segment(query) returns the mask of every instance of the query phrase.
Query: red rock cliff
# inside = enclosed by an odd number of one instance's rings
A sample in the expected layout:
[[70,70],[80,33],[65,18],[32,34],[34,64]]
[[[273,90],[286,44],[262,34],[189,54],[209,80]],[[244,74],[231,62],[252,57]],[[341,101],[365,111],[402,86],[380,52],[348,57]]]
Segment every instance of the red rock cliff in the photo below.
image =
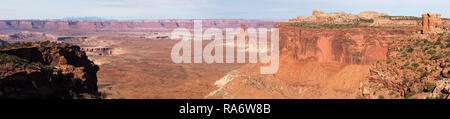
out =
[[96,73],[100,68],[88,59],[84,52],[80,51],[80,47],[67,44],[60,44],[48,42],[43,42],[39,44],[34,43],[20,43],[4,45],[0,46],[0,98],[77,98],[84,97],[87,95],[93,96],[98,94],[97,81],[97,77]]
[[318,62],[323,63],[353,64],[371,64],[377,61],[386,59],[387,47],[392,41],[400,39],[402,35],[410,34],[418,29],[388,29],[366,28],[354,28],[332,29],[325,29],[301,28],[285,25],[287,24],[279,24],[275,26],[280,29],[280,49],[282,55],[288,55],[296,59],[315,58]]
[[[194,20],[156,20],[134,21],[56,21],[34,20],[0,20],[0,30],[35,30],[40,31],[63,30],[99,30],[103,29],[114,30],[124,30],[134,28],[179,28],[177,27],[192,28]],[[212,27],[225,28],[234,27],[236,28],[240,26],[240,24],[244,24],[251,27],[273,27],[274,22],[254,20],[228,19],[222,20],[203,20],[203,27]]]

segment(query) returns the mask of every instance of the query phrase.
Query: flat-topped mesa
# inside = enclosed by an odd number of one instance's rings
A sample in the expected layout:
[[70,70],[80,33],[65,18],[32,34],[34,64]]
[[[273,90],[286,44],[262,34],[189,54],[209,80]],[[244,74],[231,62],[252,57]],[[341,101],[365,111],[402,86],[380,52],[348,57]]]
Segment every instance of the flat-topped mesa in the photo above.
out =
[[[186,19],[172,20],[141,20],[119,21],[72,21],[64,20],[66,21],[56,20],[0,20],[0,30],[19,30],[17,31],[25,30],[42,32],[57,31],[59,32],[64,31],[114,31],[139,31],[137,32],[147,31],[141,28],[165,28],[169,29],[180,28],[193,28],[194,19]],[[251,27],[258,27],[269,28],[273,26],[277,21],[265,20],[255,20],[233,19],[203,19],[203,26],[206,27],[229,28],[230,27],[239,27],[240,24],[245,24]]]
[[50,34],[38,32],[36,32],[22,31],[17,33],[11,34],[0,34],[0,40],[1,40],[8,43],[23,42],[29,42],[46,41],[56,41],[56,37]]
[[363,11],[359,13],[358,16],[365,19],[369,19],[378,18],[384,16],[388,16],[388,14],[380,13],[376,11]]
[[421,28],[421,18],[412,16],[390,16],[387,14],[381,13],[374,11],[363,11],[358,14],[352,14],[343,12],[339,12],[327,13],[315,10],[312,10],[312,16],[305,17],[299,16],[295,18],[289,19],[289,23],[295,23],[291,25],[303,27],[326,27],[335,26],[340,27],[338,26],[363,27],[382,27],[387,28],[400,27]]
[[313,10],[312,13],[313,16],[317,16],[320,15],[325,14],[325,12],[316,10]]
[[424,13],[423,15],[422,13],[422,24],[423,30],[422,28],[422,33],[426,34],[431,33],[435,33],[438,29],[438,28],[443,26],[443,21],[441,19],[441,14]]
[[326,13],[322,11],[313,10],[312,12],[312,16],[307,17],[299,16],[295,18],[289,19],[289,22],[301,22],[305,21],[310,22],[328,22],[338,24],[356,23],[361,19],[372,19],[377,18],[383,16],[389,16],[386,14],[382,14],[375,11],[365,11],[361,12],[358,14],[351,14],[343,12]]

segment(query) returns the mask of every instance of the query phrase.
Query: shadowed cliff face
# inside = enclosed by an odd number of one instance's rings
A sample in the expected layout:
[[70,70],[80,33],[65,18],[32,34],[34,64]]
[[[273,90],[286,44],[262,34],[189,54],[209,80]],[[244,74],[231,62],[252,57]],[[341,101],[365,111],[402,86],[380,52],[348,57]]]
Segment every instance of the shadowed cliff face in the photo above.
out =
[[84,52],[80,51],[80,47],[67,44],[61,44],[46,42],[38,44],[25,44],[13,46],[10,45],[5,47],[0,48],[1,57],[0,80],[0,98],[80,98],[85,96],[84,93],[92,96],[96,95],[98,91],[97,84],[97,78],[96,74],[99,69],[100,68],[88,59]]
[[416,31],[416,29],[387,29],[365,28],[325,29],[300,28],[281,25],[277,25],[280,30],[280,46],[281,54],[292,57],[296,59],[315,58],[320,63],[354,64],[372,64],[379,60],[383,60],[386,58],[387,46],[397,39],[399,39],[403,36],[412,32]]
[[7,44],[9,42],[2,40],[0,40],[0,45]]

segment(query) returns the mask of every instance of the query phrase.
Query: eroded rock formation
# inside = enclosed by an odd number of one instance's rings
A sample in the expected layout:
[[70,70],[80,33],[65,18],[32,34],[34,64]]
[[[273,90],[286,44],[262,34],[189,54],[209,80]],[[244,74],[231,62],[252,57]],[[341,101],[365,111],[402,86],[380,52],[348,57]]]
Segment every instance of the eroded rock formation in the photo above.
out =
[[428,13],[424,13],[426,14],[422,14],[422,19],[423,33],[427,34],[430,33],[436,32],[438,29],[438,28],[443,26],[443,21],[441,19],[441,14],[436,14]]
[[232,72],[216,82],[218,89],[205,96],[208,98],[307,98],[319,99],[339,98],[356,98],[359,94],[360,81],[369,74],[370,65],[378,61],[387,59],[386,55],[392,42],[419,30],[421,28],[361,28],[356,26],[348,28],[329,28],[325,27],[307,28],[289,25],[289,22],[284,24],[277,24],[274,28],[279,28],[280,46],[280,63],[278,73],[271,75],[261,75],[259,71],[260,64],[248,64],[239,69]]
[[348,24],[368,26],[375,27],[393,27],[391,28],[400,27],[415,27],[420,25],[420,18],[416,17],[406,16],[390,16],[386,14],[379,13],[375,11],[365,11],[361,12],[358,14],[351,14],[343,12],[327,13],[321,11],[313,10],[312,16],[307,17],[299,16],[295,18],[290,19],[289,22],[292,23],[299,23],[312,24],[310,23],[319,24],[333,25],[340,24]]
[[43,42],[39,43],[19,43],[4,45],[0,48],[1,59],[0,60],[0,98],[91,98],[96,97],[98,93],[97,81],[97,77],[96,73],[100,68],[87,58],[86,54],[80,50],[80,47],[68,44],[62,44],[51,42]]
[[304,59],[310,57],[316,58],[318,62],[325,63],[352,64],[371,64],[379,60],[384,60],[388,45],[393,41],[405,35],[415,31],[418,29],[384,29],[362,28],[334,29],[313,29],[299,28],[283,25],[279,25],[276,27],[280,28],[280,47],[281,53],[298,59]]

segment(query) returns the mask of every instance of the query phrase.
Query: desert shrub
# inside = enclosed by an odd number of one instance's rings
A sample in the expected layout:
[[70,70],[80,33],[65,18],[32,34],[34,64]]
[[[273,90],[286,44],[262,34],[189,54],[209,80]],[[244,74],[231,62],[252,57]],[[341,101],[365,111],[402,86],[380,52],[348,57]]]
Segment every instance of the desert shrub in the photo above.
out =
[[430,43],[431,42],[426,39],[423,39],[423,43],[426,44]]
[[422,69],[420,69],[416,70],[422,73],[425,71]]
[[0,55],[0,61],[4,62],[2,61],[4,61],[16,63],[20,61],[22,59],[18,57],[13,55],[10,55],[3,53],[1,54]]
[[30,69],[39,69],[39,66],[33,65],[28,65],[27,68]]
[[406,52],[402,52],[401,57],[406,57],[407,55],[407,53]]
[[446,65],[442,63],[442,64],[439,65],[440,68],[446,68]]
[[402,81],[402,85],[408,85],[406,84],[410,81],[408,79],[404,78]]
[[426,52],[429,48],[430,47],[426,47],[422,50],[425,54]]
[[434,83],[426,83],[423,87],[423,91],[426,92],[432,92],[430,91],[434,90],[435,86],[436,87]]
[[431,57],[431,60],[435,60],[440,59],[444,56],[441,55],[435,55]]
[[430,50],[426,52],[428,53],[427,54],[433,55],[437,53],[436,52],[435,50]]
[[0,56],[0,61],[2,61],[6,59],[7,55],[8,54],[1,53]]
[[442,44],[440,39],[438,39],[435,43],[434,41],[434,45],[441,45]]
[[411,64],[412,66],[417,68],[419,65],[418,63],[413,63]]
[[391,96],[396,94],[394,92],[390,92],[389,95],[391,95]]
[[409,61],[404,64],[405,67],[410,65],[410,62]]
[[393,60],[389,59],[386,61],[386,64],[390,64],[392,61]]
[[421,74],[421,78],[427,77],[427,76],[431,73],[426,71]]
[[50,44],[52,42],[48,41],[43,41],[45,42],[40,42],[40,46],[43,47],[44,47]]
[[375,21],[372,19],[360,19],[358,20],[362,23],[373,23]]
[[413,68],[409,66],[405,68],[412,70]]
[[441,49],[445,49],[447,47],[443,44],[441,44],[440,47]]
[[416,83],[420,83],[421,80],[416,78],[417,79],[414,79],[415,84]]
[[416,92],[407,92],[404,97],[406,99],[408,99],[413,96],[417,94]]
[[415,50],[409,46],[407,48],[407,52],[411,53],[412,52]]
[[443,80],[443,77],[441,75],[437,75],[439,76],[436,76],[435,80]]

